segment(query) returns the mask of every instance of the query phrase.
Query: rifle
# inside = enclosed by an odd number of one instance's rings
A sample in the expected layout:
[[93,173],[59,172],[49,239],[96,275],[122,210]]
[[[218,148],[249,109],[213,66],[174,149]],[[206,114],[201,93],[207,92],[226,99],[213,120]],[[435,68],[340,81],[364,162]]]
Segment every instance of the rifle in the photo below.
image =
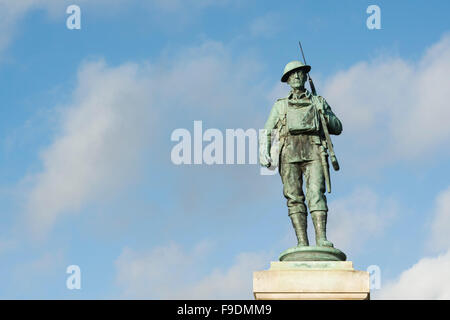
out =
[[[323,110],[319,110],[319,114],[326,141],[327,147],[329,151],[332,165],[335,171],[339,171],[340,167],[334,151],[332,142],[329,133],[325,118],[323,112]],[[328,193],[332,192],[331,191],[331,184],[329,174],[328,166],[328,162],[324,159],[325,155],[322,155],[322,164],[324,168],[324,172]],[[307,78],[310,85],[313,96],[318,96],[312,79],[307,71]],[[306,65],[307,65],[306,61],[300,40],[299,44],[304,63]]]
[[[333,147],[326,123],[323,112],[323,110],[320,110],[321,119],[322,125],[324,131],[328,149],[330,152],[331,161],[334,169],[337,171],[340,169]],[[307,75],[308,81],[310,85],[312,93],[315,97],[317,95],[316,90],[311,77],[308,71]],[[306,61],[303,51],[300,40],[299,43],[304,62],[306,65]]]

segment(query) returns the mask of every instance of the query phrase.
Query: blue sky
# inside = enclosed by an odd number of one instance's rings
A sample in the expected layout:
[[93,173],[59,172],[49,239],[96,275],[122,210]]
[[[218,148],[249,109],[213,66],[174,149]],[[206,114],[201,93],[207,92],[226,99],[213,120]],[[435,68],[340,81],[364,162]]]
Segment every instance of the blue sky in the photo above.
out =
[[[333,194],[329,195],[329,237],[361,271],[374,264],[381,268],[382,286],[372,294],[374,298],[449,298],[450,260],[450,239],[449,127],[450,43],[447,2],[399,1],[293,1],[275,2],[224,0],[116,1],[0,0],[0,213],[0,298],[104,299],[109,298],[251,298],[251,271],[266,269],[281,251],[295,244],[279,176],[259,176],[259,165],[174,165],[169,158],[175,143],[169,139],[177,127],[193,131],[193,120],[201,120],[205,129],[262,128],[275,99],[284,96],[288,90],[279,80],[284,64],[299,57],[298,40],[302,41],[316,86],[343,122],[344,133],[333,139],[342,170],[332,173]],[[66,29],[66,6],[75,3],[82,9],[81,30]],[[78,264],[82,275],[82,290],[66,289],[66,267]],[[381,30],[368,30],[366,8],[373,3],[381,8]]]

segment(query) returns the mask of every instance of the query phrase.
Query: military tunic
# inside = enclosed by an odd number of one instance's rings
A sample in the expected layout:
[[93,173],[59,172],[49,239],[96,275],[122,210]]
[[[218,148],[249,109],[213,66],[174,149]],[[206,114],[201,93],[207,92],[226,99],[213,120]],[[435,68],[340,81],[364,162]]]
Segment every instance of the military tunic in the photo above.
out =
[[324,170],[321,159],[322,153],[326,158],[325,141],[316,104],[321,103],[329,132],[338,136],[342,131],[342,125],[340,121],[334,114],[325,99],[319,96],[315,100],[306,89],[300,96],[295,96],[292,90],[287,98],[279,99],[274,105],[265,126],[268,133],[269,149],[270,151],[270,134],[273,129],[279,130],[281,137],[285,137],[280,153],[279,164],[279,171],[283,184],[283,191],[290,215],[297,213],[307,213],[305,202],[305,195],[302,188],[304,179],[306,188],[306,200],[310,212],[318,210],[323,211],[328,211],[325,193],[325,185]]

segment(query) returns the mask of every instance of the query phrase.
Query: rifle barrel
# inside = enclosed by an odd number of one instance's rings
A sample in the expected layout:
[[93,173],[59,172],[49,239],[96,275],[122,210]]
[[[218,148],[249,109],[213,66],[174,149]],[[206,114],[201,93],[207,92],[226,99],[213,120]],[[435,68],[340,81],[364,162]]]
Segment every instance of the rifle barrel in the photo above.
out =
[[306,61],[302,47],[301,43],[299,40],[299,44],[303,58],[305,65],[307,64]]

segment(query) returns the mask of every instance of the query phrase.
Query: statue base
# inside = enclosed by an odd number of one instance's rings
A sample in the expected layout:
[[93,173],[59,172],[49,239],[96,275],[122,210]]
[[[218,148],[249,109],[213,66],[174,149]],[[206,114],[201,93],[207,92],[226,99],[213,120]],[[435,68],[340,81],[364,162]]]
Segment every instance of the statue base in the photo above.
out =
[[332,247],[310,246],[297,246],[288,249],[281,253],[279,257],[279,261],[346,261],[346,255],[341,251],[337,249]]
[[367,300],[370,298],[369,277],[369,273],[365,271],[358,271],[353,269],[353,265],[351,261],[278,261],[272,262],[269,270],[253,272],[253,292],[256,300]]

